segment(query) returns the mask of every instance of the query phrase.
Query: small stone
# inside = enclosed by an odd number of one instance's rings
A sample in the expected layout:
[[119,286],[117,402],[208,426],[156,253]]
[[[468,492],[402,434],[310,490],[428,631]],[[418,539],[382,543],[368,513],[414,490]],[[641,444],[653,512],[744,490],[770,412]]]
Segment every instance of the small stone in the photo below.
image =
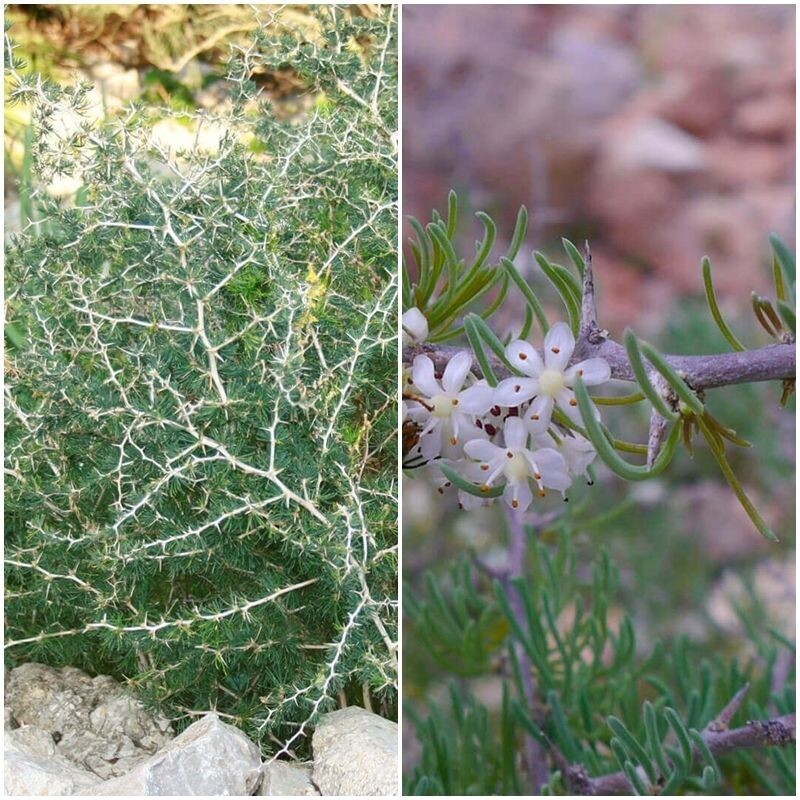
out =
[[6,730],[4,740],[4,792],[6,796],[31,796],[40,795],[61,796],[85,793],[100,781],[95,775],[79,768],[55,752],[55,746],[49,732],[31,726],[24,726],[14,730]]
[[607,140],[606,148],[610,151],[606,155],[615,168],[629,170],[650,169],[666,173],[684,173],[697,172],[705,166],[706,159],[703,145],[697,138],[658,117],[645,117],[627,124]]
[[123,775],[165,745],[173,737],[169,721],[146,710],[115,680],[109,676],[91,677],[78,669],[67,667],[60,670],[42,664],[28,663],[10,671],[7,684],[5,709],[9,719],[14,725],[33,726],[45,732],[56,745],[56,754],[65,758],[81,769],[88,769],[104,780]]
[[282,761],[264,762],[262,769],[262,779],[256,794],[260,796],[314,796],[320,795],[312,781],[312,773],[313,765],[309,763],[293,763]]
[[202,795],[224,796],[252,794],[261,776],[261,760],[259,748],[236,728],[221,721],[217,715],[212,713],[192,725],[155,755],[138,765],[127,774],[101,783],[86,793],[91,795],[110,796],[163,796],[167,795],[188,796]]
[[313,734],[312,743],[314,755],[313,781],[323,796],[399,796],[398,777],[398,727],[396,723],[385,719],[362,708],[353,706],[329,713],[322,716]]

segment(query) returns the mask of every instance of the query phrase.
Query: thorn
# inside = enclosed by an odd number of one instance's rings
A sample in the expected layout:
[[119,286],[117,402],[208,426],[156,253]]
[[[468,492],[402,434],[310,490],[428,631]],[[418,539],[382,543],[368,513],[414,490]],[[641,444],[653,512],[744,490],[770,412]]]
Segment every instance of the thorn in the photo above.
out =
[[714,732],[722,732],[728,729],[730,721],[741,706],[744,700],[746,694],[750,687],[750,683],[747,682],[740,688],[726,706],[720,712],[715,719],[708,724],[707,730]]

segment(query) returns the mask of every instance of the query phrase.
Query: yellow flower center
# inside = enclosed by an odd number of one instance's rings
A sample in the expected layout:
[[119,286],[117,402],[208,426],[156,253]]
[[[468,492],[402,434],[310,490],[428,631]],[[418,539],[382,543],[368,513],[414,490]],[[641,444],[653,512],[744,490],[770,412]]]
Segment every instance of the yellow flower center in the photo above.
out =
[[565,382],[563,373],[557,370],[549,369],[545,369],[539,376],[538,380],[540,392],[551,397],[555,397],[565,386]]
[[452,411],[455,406],[453,399],[443,395],[435,395],[430,401],[433,408],[432,415],[439,419],[448,419],[451,415]]
[[529,465],[525,457],[519,453],[515,453],[507,461],[504,466],[504,473],[507,478],[513,481],[522,481],[529,475]]

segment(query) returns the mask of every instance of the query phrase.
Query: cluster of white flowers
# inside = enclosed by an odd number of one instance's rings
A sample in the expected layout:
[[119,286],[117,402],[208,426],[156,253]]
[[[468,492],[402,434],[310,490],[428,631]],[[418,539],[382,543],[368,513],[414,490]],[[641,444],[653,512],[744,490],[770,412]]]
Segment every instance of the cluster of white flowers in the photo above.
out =
[[[544,340],[544,359],[529,343],[515,339],[506,348],[506,358],[524,375],[507,378],[493,388],[484,380],[477,380],[470,371],[472,359],[468,352],[460,352],[447,363],[440,380],[435,376],[434,364],[426,354],[417,356],[407,377],[403,405],[404,420],[413,426],[416,435],[405,462],[408,466],[426,465],[435,475],[441,492],[450,485],[440,466],[445,463],[484,491],[504,484],[503,497],[510,507],[524,512],[532,503],[535,490],[544,497],[548,488],[565,494],[576,476],[584,476],[596,453],[589,440],[553,420],[554,407],[578,424],[582,421],[572,388],[577,375],[589,386],[601,384],[611,378],[607,361],[595,357],[567,367],[576,343],[568,325],[562,321],[551,327]],[[465,509],[493,502],[492,498],[477,496],[459,489],[459,502]],[[407,326],[422,334],[420,324]]]

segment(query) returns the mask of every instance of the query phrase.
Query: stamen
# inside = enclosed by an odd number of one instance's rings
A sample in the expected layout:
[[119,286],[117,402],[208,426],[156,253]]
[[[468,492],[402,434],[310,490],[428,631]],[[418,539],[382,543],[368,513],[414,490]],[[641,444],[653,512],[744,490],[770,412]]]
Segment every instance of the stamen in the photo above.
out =
[[540,497],[544,497],[546,496],[546,492],[544,489],[540,489],[539,491],[539,495]]
[[575,398],[571,398],[569,402],[569,405],[574,407],[575,406],[578,404],[576,399]]
[[489,467],[489,464],[482,464],[480,467],[482,471],[488,471]]
[[450,444],[453,446],[457,445],[458,441],[456,437],[451,437],[450,440]]
[[540,419],[540,418],[539,414],[534,414],[532,415],[531,415],[530,419],[536,421]]
[[514,392],[517,393],[521,390],[521,386],[519,385],[515,385],[514,388]]
[[452,401],[451,400],[453,406],[457,406],[459,402],[460,401],[456,398],[453,398]]
[[551,351],[555,354],[561,353],[560,352],[560,348],[556,346],[552,346]]
[[517,500],[512,500],[511,506],[515,509],[518,508],[519,504]]
[[540,481],[542,476],[541,475],[539,472],[534,472],[533,476],[536,481]]
[[513,458],[513,454],[511,451],[507,451],[507,457],[508,459],[512,459]]
[[584,370],[582,369],[578,369],[577,371],[577,375],[579,376],[583,376],[584,372]]
[[527,358],[527,354],[523,352],[519,354],[519,359],[522,360],[526,360]]
[[490,488],[488,485],[485,484],[480,487],[480,491],[483,493],[484,493],[488,492]]

